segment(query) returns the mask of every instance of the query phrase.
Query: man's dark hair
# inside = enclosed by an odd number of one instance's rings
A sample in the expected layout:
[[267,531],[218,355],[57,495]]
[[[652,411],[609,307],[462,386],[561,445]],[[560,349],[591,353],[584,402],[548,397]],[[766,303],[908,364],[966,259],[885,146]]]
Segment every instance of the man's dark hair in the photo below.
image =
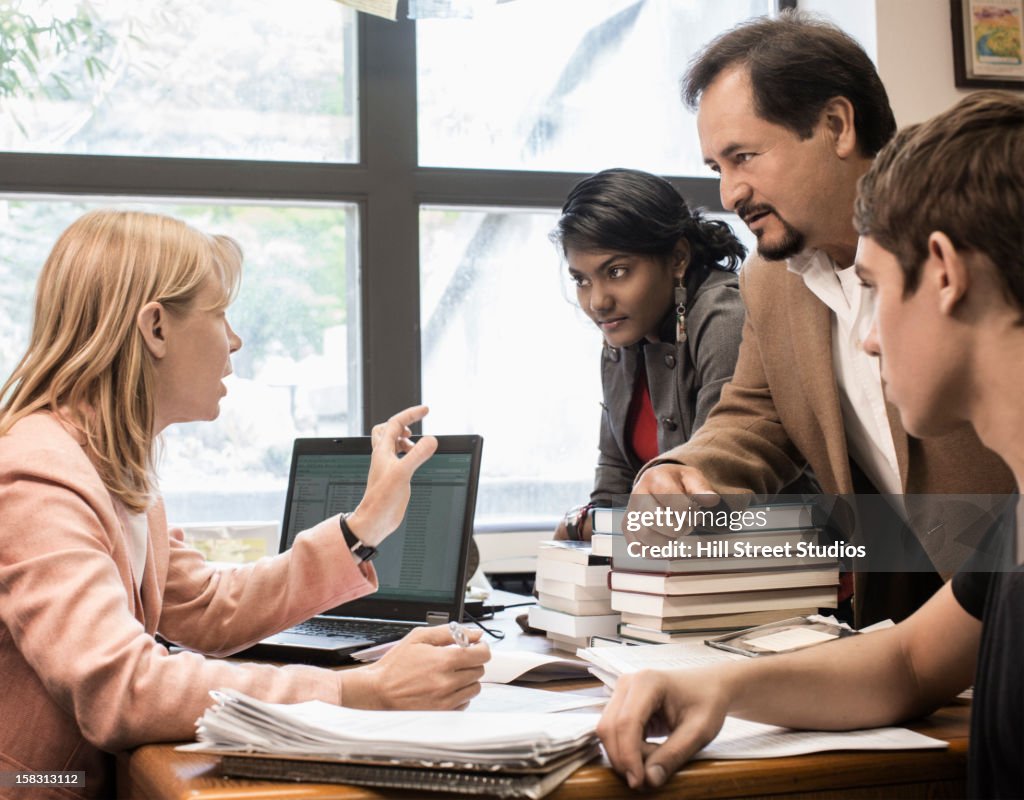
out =
[[837,96],[848,98],[854,109],[854,121],[860,153],[873,157],[895,133],[896,125],[885,89],[871,60],[855,40],[834,25],[796,11],[786,11],[776,17],[760,17],[741,23],[718,37],[694,57],[683,80],[682,95],[687,106],[696,111],[701,95],[723,71],[736,65],[743,65],[749,72],[755,110],[761,118],[789,129],[805,140],[811,135],[825,105]]
[[904,295],[913,294],[920,280],[921,268],[928,255],[928,238],[932,232],[943,231],[957,249],[985,255],[996,269],[1008,300],[1024,312],[1024,107],[1024,96],[1007,92],[986,91],[970,94],[953,107],[924,123],[904,128],[879,154],[869,171],[860,179],[854,221],[859,234],[870,238],[895,255],[904,272]]

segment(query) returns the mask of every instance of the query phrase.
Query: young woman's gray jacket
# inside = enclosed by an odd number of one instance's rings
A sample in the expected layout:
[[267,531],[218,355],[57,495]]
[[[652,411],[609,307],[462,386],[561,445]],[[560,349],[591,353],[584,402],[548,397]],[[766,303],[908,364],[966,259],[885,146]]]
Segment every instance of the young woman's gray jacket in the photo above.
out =
[[676,314],[674,306],[660,326],[662,342],[643,342],[624,348],[603,347],[601,362],[603,395],[598,462],[591,502],[601,506],[624,506],[635,477],[644,462],[636,458],[627,440],[626,423],[640,359],[644,360],[652,403],[658,426],[658,449],[661,453],[685,442],[703,423],[735,369],[744,320],[744,310],[736,274],[713,269],[689,299],[685,316],[688,339],[680,344],[675,341]]

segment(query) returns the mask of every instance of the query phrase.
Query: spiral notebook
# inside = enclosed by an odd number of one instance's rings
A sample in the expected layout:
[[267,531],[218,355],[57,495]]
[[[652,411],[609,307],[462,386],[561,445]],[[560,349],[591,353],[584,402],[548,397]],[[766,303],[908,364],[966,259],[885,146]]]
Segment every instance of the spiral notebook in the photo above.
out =
[[477,771],[399,766],[384,764],[353,764],[252,754],[222,755],[221,771],[226,776],[265,780],[347,784],[380,788],[438,792],[505,798],[526,798],[533,800],[544,797],[564,782],[573,772],[600,755],[600,746],[593,744],[567,756],[555,765],[548,764],[544,772]]

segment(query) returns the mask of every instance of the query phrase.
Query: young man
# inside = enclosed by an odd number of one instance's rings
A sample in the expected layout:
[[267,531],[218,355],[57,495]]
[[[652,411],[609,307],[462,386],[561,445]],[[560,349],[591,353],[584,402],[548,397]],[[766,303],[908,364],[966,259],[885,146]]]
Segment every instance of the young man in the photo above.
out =
[[[857,181],[896,129],[887,96],[871,61],[855,41],[833,25],[788,12],[779,18],[751,20],[721,35],[700,54],[684,79],[684,98],[698,110],[698,129],[705,162],[720,176],[722,205],[738,214],[758,239],[758,256],[749,259],[740,276],[747,316],[736,371],[704,425],[687,443],[652,461],[638,479],[630,506],[678,506],[681,496],[755,493],[766,497],[778,493],[809,464],[824,493],[910,495],[1001,493],[1013,487],[1008,471],[965,425],[951,428],[941,437],[924,442],[907,436],[885,393],[877,362],[863,352],[860,340],[868,310],[852,267],[858,237],[851,221]],[[881,572],[858,574],[856,605],[858,624],[910,615],[942,582],[931,570],[897,577]],[[913,532],[899,546],[920,551],[915,535],[924,540],[932,563],[947,575],[959,568],[959,560],[931,545],[943,537],[926,535],[944,523],[947,531],[956,525],[933,505],[916,514],[906,514]],[[899,536],[900,521],[893,513],[891,522],[875,525],[886,536]],[[651,544],[675,532],[652,530],[640,536]]]
[[[898,408],[905,428],[916,437],[944,437],[966,422],[1011,468],[1018,488],[1024,480],[1024,274],[1024,97],[998,92],[978,92],[929,122],[903,130],[882,152],[861,183],[855,218],[860,235],[856,273],[877,299],[876,321],[863,347],[879,360],[889,396]],[[971,796],[1024,797],[1024,714],[1021,631],[1024,627],[1024,579],[1015,532],[1021,530],[1014,502],[969,565],[910,618],[893,628],[788,655],[755,659],[699,671],[642,673],[622,678],[598,728],[613,763],[633,787],[656,786],[717,734],[726,713],[789,727],[838,730],[886,725],[928,713],[975,681],[968,780]],[[654,749],[643,744],[645,725],[657,712],[672,731],[666,743]],[[981,556],[1002,550],[1005,566],[982,566]],[[829,699],[824,703],[806,702],[815,696]]]

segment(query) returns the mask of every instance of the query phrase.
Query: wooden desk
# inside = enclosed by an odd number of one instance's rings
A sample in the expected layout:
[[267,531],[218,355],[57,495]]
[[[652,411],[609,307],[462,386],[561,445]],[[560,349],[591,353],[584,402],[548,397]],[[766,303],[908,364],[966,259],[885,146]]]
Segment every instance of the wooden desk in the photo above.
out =
[[[951,705],[910,728],[951,742],[947,751],[868,752],[830,753],[775,759],[695,762],[682,769],[660,792],[641,796],[667,798],[843,798],[847,800],[871,798],[955,798],[964,797],[969,707]],[[119,774],[119,793],[124,797],[164,800],[254,800],[258,798],[339,798],[361,800],[366,798],[409,797],[408,794],[326,784],[287,784],[220,778],[217,757],[175,752],[172,745],[149,745],[134,751]],[[576,772],[551,796],[552,800],[599,800],[633,794],[604,761],[589,765]]]
[[[675,775],[661,791],[636,796],[666,798],[791,798],[862,800],[866,798],[953,798],[964,797],[970,706],[952,705],[908,727],[951,743],[945,751],[861,752],[827,753],[776,759],[694,762]],[[222,778],[217,757],[175,751],[173,745],[147,745],[118,758],[119,796],[160,800],[228,800],[336,798],[351,800],[394,797],[411,798],[411,794],[329,784],[291,784]],[[634,795],[604,759],[578,770],[551,796],[552,800],[601,800]],[[500,624],[510,634],[500,646],[543,651],[550,648],[546,639],[516,635],[510,620]],[[595,686],[596,682],[573,681],[547,685],[551,688],[567,690]]]

